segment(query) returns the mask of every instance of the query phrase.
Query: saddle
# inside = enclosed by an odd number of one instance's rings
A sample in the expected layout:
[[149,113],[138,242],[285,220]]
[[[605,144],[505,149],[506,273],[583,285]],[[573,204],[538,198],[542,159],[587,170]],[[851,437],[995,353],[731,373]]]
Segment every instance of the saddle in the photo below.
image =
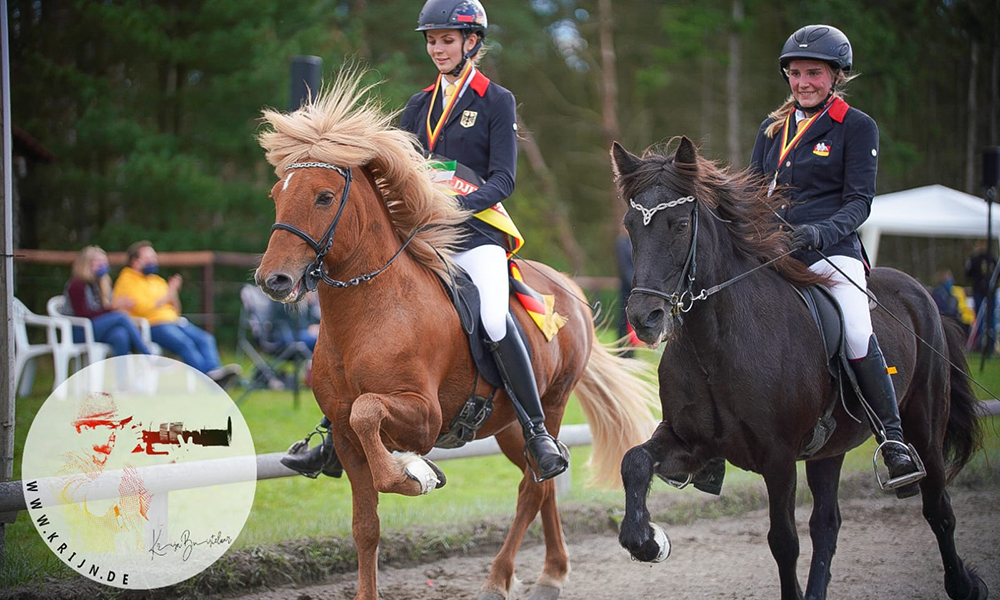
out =
[[836,424],[833,414],[839,401],[843,405],[846,412],[851,413],[847,405],[848,398],[860,398],[861,394],[853,370],[850,366],[846,351],[844,317],[838,302],[826,288],[821,285],[795,289],[808,308],[818,328],[825,351],[829,372],[834,383],[833,391],[823,414],[815,426],[809,439],[799,455],[800,460],[813,456],[824,446],[835,430]]
[[[490,350],[490,341],[484,330],[480,317],[480,298],[478,290],[467,273],[459,268],[454,274],[452,283],[441,279],[443,285],[458,314],[463,331],[467,337],[474,364],[480,377],[493,387],[493,391],[488,398],[475,394],[475,383],[471,396],[450,424],[447,432],[441,433],[435,443],[436,448],[457,448],[474,439],[477,432],[492,412],[493,402],[497,389],[502,388],[503,384],[499,369]],[[516,332],[521,338],[531,357],[532,348],[519,320],[513,317]]]

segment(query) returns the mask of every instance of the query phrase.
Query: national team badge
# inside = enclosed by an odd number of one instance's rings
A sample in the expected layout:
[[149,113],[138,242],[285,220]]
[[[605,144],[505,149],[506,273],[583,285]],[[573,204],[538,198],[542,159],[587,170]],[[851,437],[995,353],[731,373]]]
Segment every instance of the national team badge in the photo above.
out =
[[460,125],[465,128],[469,128],[473,127],[476,121],[478,115],[477,111],[467,110],[463,112],[460,122]]
[[813,153],[818,156],[825,157],[829,155],[830,151],[830,147],[824,142],[820,142],[814,146]]

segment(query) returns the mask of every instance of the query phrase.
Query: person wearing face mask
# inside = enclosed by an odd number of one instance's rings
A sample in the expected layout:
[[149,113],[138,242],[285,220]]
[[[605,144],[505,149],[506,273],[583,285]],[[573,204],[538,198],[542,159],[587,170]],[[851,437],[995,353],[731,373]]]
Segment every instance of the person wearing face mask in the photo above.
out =
[[[139,331],[126,312],[133,305],[128,298],[111,299],[111,279],[109,273],[109,265],[106,253],[99,246],[89,246],[82,249],[74,260],[71,270],[71,277],[65,288],[65,295],[73,315],[86,318],[91,320],[95,341],[108,344],[112,347],[112,356],[121,356],[134,351],[140,354],[150,354],[150,350],[143,341]],[[73,331],[74,342],[80,343],[84,342],[82,329],[74,326]]]
[[212,334],[181,318],[181,306],[179,294],[184,279],[178,274],[174,274],[167,280],[159,275],[158,257],[150,242],[144,240],[132,244],[126,251],[127,266],[123,268],[114,284],[113,295],[114,299],[128,299],[132,304],[128,311],[134,316],[149,320],[152,341],[178,356],[185,363],[207,375],[224,388],[233,382],[241,372],[239,365],[221,365],[215,338]]
[[769,184],[768,196],[780,185],[788,199],[778,210],[780,218],[792,227],[793,256],[832,281],[830,289],[844,313],[847,354],[862,392],[886,431],[879,448],[890,475],[885,487],[897,490],[897,496],[906,497],[920,493],[914,483],[925,476],[904,440],[896,398],[889,370],[873,331],[866,290],[866,263],[857,229],[868,218],[875,191],[879,137],[876,121],[844,100],[844,86],[852,77],[853,49],[845,33],[829,25],[810,25],[797,30],[786,41],[779,57],[780,71],[792,93],[760,126],[751,156],[750,170],[764,177]]
[[[467,272],[480,294],[480,319],[524,433],[526,455],[536,480],[543,481],[562,473],[568,467],[569,453],[545,428],[544,417],[530,358],[509,314],[508,258],[522,246],[524,240],[500,203],[514,191],[517,154],[516,100],[511,92],[487,78],[476,66],[481,56],[488,26],[486,12],[478,0],[427,0],[419,13],[417,31],[424,35],[427,52],[437,72],[434,83],[411,97],[401,115],[400,128],[414,134],[421,151],[434,164],[453,164],[454,176],[449,175],[449,187],[472,216],[463,225],[466,235],[453,260]],[[307,452],[308,439],[293,445],[282,464],[313,478],[320,472],[337,477],[340,472],[329,432],[330,422],[325,418],[317,428],[324,441]]]

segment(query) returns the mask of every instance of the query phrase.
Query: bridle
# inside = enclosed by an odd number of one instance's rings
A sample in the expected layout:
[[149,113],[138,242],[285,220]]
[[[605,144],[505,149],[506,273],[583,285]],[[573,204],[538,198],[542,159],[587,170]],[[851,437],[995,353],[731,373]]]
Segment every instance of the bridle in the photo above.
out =
[[322,238],[317,241],[304,231],[290,224],[277,222],[271,228],[272,233],[276,230],[288,231],[302,239],[316,252],[316,258],[306,269],[303,278],[308,291],[314,291],[318,286],[319,281],[336,288],[349,288],[370,280],[385,270],[404,250],[423,228],[416,228],[395,254],[380,269],[343,281],[333,279],[326,274],[323,264],[326,255],[332,246],[335,233],[348,199],[353,178],[352,169],[322,162],[302,162],[289,164],[284,171],[299,168],[322,168],[336,171],[346,180],[336,215]]
[[670,304],[672,316],[676,317],[681,313],[685,313],[689,311],[696,300],[705,299],[705,289],[697,297],[692,293],[697,270],[697,266],[698,212],[697,202],[694,196],[686,196],[675,200],[659,204],[653,208],[647,209],[633,200],[629,200],[630,206],[642,213],[644,226],[648,226],[656,212],[690,202],[695,204],[692,208],[692,234],[686,260],[679,279],[672,294],[646,287],[633,287],[632,292],[650,295],[664,299]]
[[673,293],[669,294],[656,289],[643,287],[633,287],[631,292],[644,294],[662,298],[671,305],[671,317],[677,318],[683,313],[688,313],[696,302],[703,300],[759,270],[767,267],[792,253],[791,249],[753,268],[722,283],[700,291],[696,296],[693,291],[697,268],[698,212],[697,200],[692,196],[688,196],[660,204],[648,210],[631,199],[629,200],[631,207],[643,213],[643,226],[648,226],[656,212],[690,202],[694,203],[692,210],[692,236],[685,264]]

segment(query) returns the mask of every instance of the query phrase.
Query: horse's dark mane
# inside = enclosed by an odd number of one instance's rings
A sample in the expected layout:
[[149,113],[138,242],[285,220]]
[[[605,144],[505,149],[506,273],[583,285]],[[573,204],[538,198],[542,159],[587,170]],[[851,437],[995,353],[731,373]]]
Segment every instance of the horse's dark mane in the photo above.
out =
[[[710,210],[714,210],[727,226],[734,249],[738,254],[759,262],[766,262],[786,252],[791,242],[791,233],[782,230],[774,212],[777,206],[789,200],[778,190],[768,198],[766,180],[746,170],[737,172],[728,167],[721,167],[715,162],[698,156],[694,164],[675,162],[673,155],[665,155],[648,150],[634,171],[620,175],[617,181],[621,197],[626,200],[634,197],[649,187],[659,185],[670,189],[688,191]],[[805,286],[829,283],[827,279],[810,271],[806,265],[788,256],[774,263],[775,270],[787,280],[797,286]]]

